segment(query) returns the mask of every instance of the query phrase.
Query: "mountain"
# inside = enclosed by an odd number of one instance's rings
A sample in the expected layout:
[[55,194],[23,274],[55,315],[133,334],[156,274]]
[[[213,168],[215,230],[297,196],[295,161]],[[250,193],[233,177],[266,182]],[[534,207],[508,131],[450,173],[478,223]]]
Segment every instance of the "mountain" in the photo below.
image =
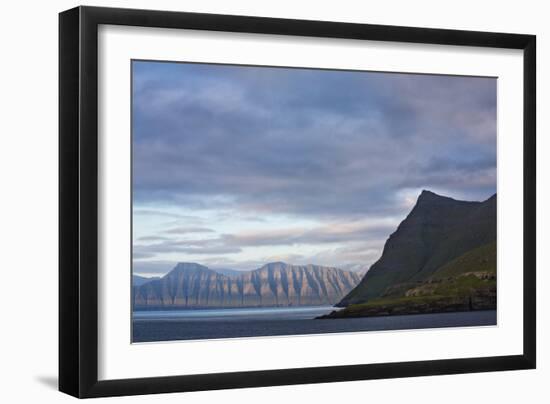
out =
[[[496,242],[496,195],[483,202],[460,201],[423,190],[412,210],[386,242],[381,258],[373,264],[362,280],[338,305],[343,307],[389,297],[404,297],[409,289],[425,282],[433,281],[433,276],[438,272],[451,274],[454,268],[455,276],[459,275],[472,264],[472,257],[463,255],[476,249]],[[486,255],[483,259],[493,262],[496,271],[496,253],[496,243],[494,248],[481,251]],[[470,262],[465,266],[452,261],[462,256],[463,262]]]
[[485,274],[488,276],[496,276],[496,240],[495,242],[489,243],[471,250],[446,264],[436,271],[430,278],[434,280],[444,279],[471,274]]
[[291,265],[280,262],[267,264],[256,270],[244,272],[238,276],[229,277],[197,263],[180,263],[170,272],[163,277],[134,288],[134,308],[139,309],[155,308],[243,307],[298,306],[309,305],[333,305],[342,299],[360,280],[360,276],[352,272],[344,271],[336,268],[313,265]]
[[348,305],[345,309],[336,311],[318,318],[322,319],[417,314],[480,310],[496,310],[496,241],[488,244],[473,249],[449,262],[424,281],[397,284],[389,287],[381,297],[372,299],[366,302]]
[[132,285],[135,286],[140,286],[152,280],[155,280],[160,278],[158,277],[152,277],[150,278],[137,275],[132,275]]

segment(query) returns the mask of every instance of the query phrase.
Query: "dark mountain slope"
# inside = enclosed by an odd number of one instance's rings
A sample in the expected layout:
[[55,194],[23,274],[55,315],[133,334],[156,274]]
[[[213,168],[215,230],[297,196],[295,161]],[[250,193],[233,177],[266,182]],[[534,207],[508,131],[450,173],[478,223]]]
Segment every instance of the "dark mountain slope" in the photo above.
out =
[[421,282],[412,282],[397,284],[387,289],[383,296],[372,299],[365,303],[352,304],[341,310],[319,317],[324,319],[414,314],[421,314],[478,310],[495,310],[497,302],[496,279],[496,241],[488,244],[473,249],[447,263],[426,280]]
[[397,285],[425,281],[437,270],[454,259],[471,250],[496,240],[496,195],[483,202],[473,202],[459,201],[424,190],[419,197],[415,206],[406,218],[389,238],[384,247],[382,256],[370,269],[357,287],[350,292],[338,305],[347,306],[351,304],[364,303],[372,299],[381,298],[391,288]]

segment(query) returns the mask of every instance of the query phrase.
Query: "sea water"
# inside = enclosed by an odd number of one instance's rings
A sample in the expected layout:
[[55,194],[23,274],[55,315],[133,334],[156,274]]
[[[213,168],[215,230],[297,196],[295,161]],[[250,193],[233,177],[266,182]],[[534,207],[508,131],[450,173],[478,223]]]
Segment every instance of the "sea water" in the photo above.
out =
[[314,318],[330,312],[336,309],[330,306],[315,306],[310,307],[240,308],[216,309],[195,309],[156,311],[137,311],[133,313],[132,326],[133,342],[145,342],[249,337],[317,334],[347,332],[393,330],[496,325],[496,311],[476,311],[462,312],[373,317],[332,319],[319,320]]

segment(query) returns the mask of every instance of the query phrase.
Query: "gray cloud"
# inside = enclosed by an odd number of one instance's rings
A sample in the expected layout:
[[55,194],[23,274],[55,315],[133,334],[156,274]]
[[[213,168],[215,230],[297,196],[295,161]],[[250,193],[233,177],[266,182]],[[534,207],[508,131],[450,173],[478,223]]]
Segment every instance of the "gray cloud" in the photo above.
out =
[[[216,227],[199,218],[174,214],[150,207],[171,205],[185,208],[225,210],[248,221],[270,214],[312,218],[321,222],[345,223],[375,217],[404,217],[411,206],[403,202],[403,196],[428,189],[460,199],[483,200],[496,192],[496,78],[331,71],[170,63],[134,62],[133,127],[133,178],[134,214],[174,218],[173,229],[163,235],[181,236],[196,232],[175,229],[208,229]],[[146,239],[160,243],[139,246],[141,252],[152,254],[176,251],[197,254],[233,254],[247,247],[275,245],[350,243],[373,240],[379,245],[392,230],[391,226],[367,227],[340,234],[324,229],[286,229],[280,232],[222,234],[202,242]],[[380,247],[365,247],[355,255],[357,260],[371,260]],[[327,249],[332,257],[317,257],[328,260],[352,256],[352,252]]]
[[[379,258],[384,239],[377,240],[369,240],[365,242],[353,242],[347,247],[328,248],[321,253],[311,256],[301,254],[291,253],[264,256],[256,260],[233,259],[231,255],[219,255],[215,253],[210,254],[206,254],[200,259],[200,263],[211,268],[228,268],[238,270],[251,270],[259,268],[267,263],[272,262],[281,261],[300,265],[315,264],[338,267],[344,269],[356,271],[361,270],[365,270],[375,261]],[[137,260],[135,259],[133,263],[134,272],[138,274],[155,274],[162,275],[168,272],[176,265],[177,261],[161,260]]]
[[166,230],[162,233],[171,234],[178,234],[180,235],[194,233],[210,233],[214,232],[214,230],[207,228],[200,227],[196,227],[180,226],[181,227],[177,227]]
[[176,66],[145,63],[134,68],[138,77],[142,74],[156,79],[143,79],[134,96],[134,190],[137,201],[165,201],[203,208],[226,205],[248,210],[332,216],[396,211],[390,196],[404,187],[434,188],[445,184],[472,199],[482,199],[494,193],[495,182],[473,184],[467,179],[483,171],[496,172],[496,80],[485,78],[299,70],[180,64]]
[[[188,254],[215,255],[235,254],[241,252],[245,247],[311,245],[362,242],[363,247],[365,240],[376,240],[379,245],[396,227],[398,223],[392,220],[377,220],[369,222],[369,221],[350,223],[334,223],[307,229],[298,227],[273,230],[251,231],[234,234],[223,234],[217,237],[207,239],[165,240],[151,244],[139,244],[134,246],[134,258],[152,258],[158,254],[179,252]],[[342,248],[339,252],[348,254],[353,253],[357,255],[357,251]]]
[[170,240],[170,238],[161,236],[143,236],[136,239],[139,241],[161,241]]
[[156,254],[154,252],[140,251],[140,249],[135,247],[132,253],[132,256],[134,260],[141,259],[151,258],[155,257]]
[[188,215],[183,215],[166,211],[154,209],[146,209],[136,208],[132,210],[134,215],[143,216],[151,216],[164,217],[178,219],[183,219],[187,221],[200,221],[201,219],[197,217]]
[[291,228],[278,230],[249,232],[238,234],[224,234],[218,239],[226,245],[243,246],[266,246],[308,244],[325,244],[347,242],[369,239],[375,237],[385,237],[395,229],[398,223],[391,222],[372,225],[368,224],[358,224],[329,225],[311,229],[295,228]]
[[225,245],[220,240],[215,239],[211,240],[198,240],[176,241],[163,241],[158,243],[145,245],[134,245],[134,259],[147,258],[152,258],[161,253],[175,253],[198,254],[234,254],[243,251],[240,247]]
[[174,268],[177,263],[176,261],[162,260],[149,260],[145,261],[137,260],[133,260],[133,273],[139,275],[163,275],[167,273]]

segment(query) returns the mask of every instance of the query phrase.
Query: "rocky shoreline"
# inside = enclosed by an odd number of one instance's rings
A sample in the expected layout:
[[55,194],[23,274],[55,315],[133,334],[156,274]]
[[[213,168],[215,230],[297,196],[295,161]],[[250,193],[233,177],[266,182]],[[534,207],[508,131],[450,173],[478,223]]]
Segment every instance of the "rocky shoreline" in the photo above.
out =
[[394,301],[375,301],[363,304],[350,305],[344,309],[332,311],[331,313],[317,317],[315,319],[334,319],[343,318],[366,317],[421,314],[426,314],[452,312],[458,312],[484,310],[496,310],[496,293],[490,293],[488,294],[479,294],[466,297],[439,297],[433,296],[418,298],[406,299],[397,299]]

